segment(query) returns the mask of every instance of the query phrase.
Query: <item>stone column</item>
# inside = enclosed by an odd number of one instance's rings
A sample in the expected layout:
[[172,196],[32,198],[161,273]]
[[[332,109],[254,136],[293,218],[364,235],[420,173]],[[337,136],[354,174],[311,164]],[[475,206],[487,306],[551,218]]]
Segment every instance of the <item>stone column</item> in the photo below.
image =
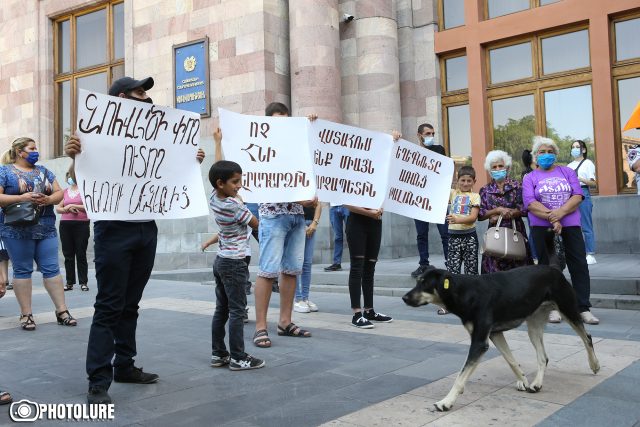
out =
[[340,53],[339,17],[338,0],[297,0],[289,2],[290,68],[291,80],[291,101],[292,115],[299,116],[316,113],[320,118],[337,122],[342,122],[341,93]]
[[352,24],[355,24],[357,54],[359,126],[363,128],[389,133],[394,129],[401,130],[401,113],[399,75],[398,34],[395,5],[395,1],[385,0],[357,0],[355,6],[355,18]]

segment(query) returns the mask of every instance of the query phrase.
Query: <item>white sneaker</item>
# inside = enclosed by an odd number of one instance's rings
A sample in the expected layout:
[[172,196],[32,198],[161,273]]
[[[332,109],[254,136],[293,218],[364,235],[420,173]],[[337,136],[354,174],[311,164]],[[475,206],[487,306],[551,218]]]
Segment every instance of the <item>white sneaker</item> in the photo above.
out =
[[580,313],[582,319],[584,323],[592,325],[598,325],[599,323],[599,319],[594,316],[590,311],[585,311]]
[[596,259],[593,255],[589,254],[586,256],[586,260],[588,265],[592,265],[597,263]]
[[309,300],[306,300],[308,301],[304,301],[308,304],[308,306],[311,312],[317,312],[318,310],[318,306],[314,303]]
[[556,310],[551,310],[549,314],[549,323],[561,323],[562,318],[561,317],[560,313]]
[[298,301],[294,303],[294,310],[295,312],[304,313],[308,313],[311,311],[308,304],[304,301]]

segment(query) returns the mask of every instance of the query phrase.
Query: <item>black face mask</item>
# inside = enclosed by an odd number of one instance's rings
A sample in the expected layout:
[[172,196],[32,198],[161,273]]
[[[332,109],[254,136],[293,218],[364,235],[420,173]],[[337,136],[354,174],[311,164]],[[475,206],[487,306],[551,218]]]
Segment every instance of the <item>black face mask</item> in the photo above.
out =
[[153,104],[153,101],[151,97],[149,97],[145,99],[141,99],[133,97],[129,95],[127,95],[126,98],[131,100]]

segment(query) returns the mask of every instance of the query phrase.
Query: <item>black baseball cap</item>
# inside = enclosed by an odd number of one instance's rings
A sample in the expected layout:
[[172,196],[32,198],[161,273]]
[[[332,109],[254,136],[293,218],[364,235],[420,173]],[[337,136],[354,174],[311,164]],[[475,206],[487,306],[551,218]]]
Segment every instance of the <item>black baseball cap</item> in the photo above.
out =
[[130,77],[126,76],[113,82],[108,92],[109,95],[113,96],[117,96],[121,93],[125,93],[134,89],[141,87],[146,91],[150,89],[154,86],[154,81],[152,77],[148,77],[144,79],[140,80],[136,80]]

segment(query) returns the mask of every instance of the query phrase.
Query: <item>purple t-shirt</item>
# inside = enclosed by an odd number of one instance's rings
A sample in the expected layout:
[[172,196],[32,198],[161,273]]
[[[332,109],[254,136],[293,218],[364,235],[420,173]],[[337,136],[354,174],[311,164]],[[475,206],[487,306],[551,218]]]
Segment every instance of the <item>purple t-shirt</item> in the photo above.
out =
[[[523,195],[524,207],[528,207],[532,202],[537,201],[541,203],[546,207],[552,210],[558,209],[568,201],[572,196],[576,195],[583,196],[579,181],[574,170],[564,166],[556,166],[552,171],[534,170],[523,177]],[[572,226],[581,226],[580,212],[577,208],[575,211],[562,218],[560,222],[563,227]],[[538,218],[530,210],[528,216],[531,226],[551,226],[550,222],[544,219]]]

